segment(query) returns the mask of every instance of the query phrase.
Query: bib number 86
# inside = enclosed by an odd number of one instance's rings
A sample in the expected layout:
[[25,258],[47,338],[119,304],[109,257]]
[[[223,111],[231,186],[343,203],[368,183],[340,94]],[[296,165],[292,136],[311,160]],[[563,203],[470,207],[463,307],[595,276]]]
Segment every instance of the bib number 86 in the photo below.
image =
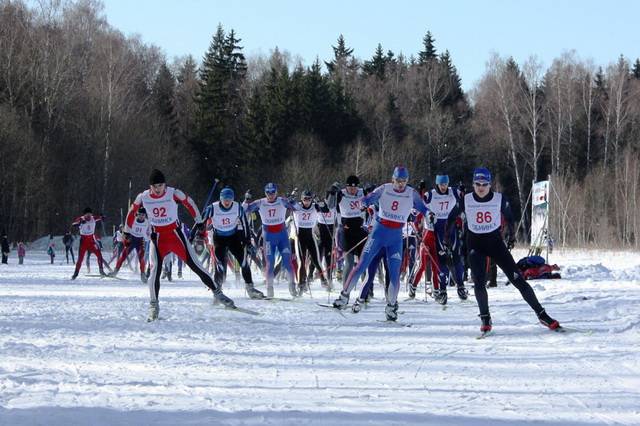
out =
[[488,212],[477,212],[476,217],[476,223],[491,223],[492,219],[491,212],[487,211]]

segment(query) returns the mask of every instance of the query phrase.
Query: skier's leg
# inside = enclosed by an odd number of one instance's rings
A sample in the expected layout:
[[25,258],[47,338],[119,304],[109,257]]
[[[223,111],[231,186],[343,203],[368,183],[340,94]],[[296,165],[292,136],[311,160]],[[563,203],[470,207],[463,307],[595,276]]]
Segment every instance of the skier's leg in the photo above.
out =
[[537,314],[544,310],[539,302],[533,289],[523,278],[513,258],[505,245],[502,243],[494,245],[492,252],[490,254],[492,258],[505,274],[508,279],[520,292],[523,298],[535,312]]
[[469,264],[471,270],[474,283],[474,292],[476,300],[478,304],[480,315],[489,315],[488,297],[486,287],[486,254],[480,252],[476,249],[470,249],[468,254]]

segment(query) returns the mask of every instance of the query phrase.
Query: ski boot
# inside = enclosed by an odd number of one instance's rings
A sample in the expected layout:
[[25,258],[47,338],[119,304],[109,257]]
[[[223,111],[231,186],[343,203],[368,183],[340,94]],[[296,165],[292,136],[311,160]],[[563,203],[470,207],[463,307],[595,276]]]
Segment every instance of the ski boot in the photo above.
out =
[[297,296],[300,297],[305,293],[309,291],[307,282],[303,282],[298,285],[298,287]]
[[446,305],[447,303],[447,292],[444,288],[439,290],[434,290],[433,295],[436,302],[442,305]]
[[249,283],[245,284],[245,289],[250,299],[262,299],[265,297],[263,293],[255,288],[253,284],[252,283]]
[[75,280],[77,278],[78,274],[79,273],[75,272],[74,273],[71,278],[71,280]]
[[331,286],[325,277],[321,277],[321,285],[326,291],[330,292],[332,288],[331,287]]
[[398,317],[398,304],[397,302],[394,304],[390,304],[388,303],[385,308],[385,313],[387,321],[396,321]]
[[181,279],[183,276],[181,271],[178,271],[177,276],[177,277]]
[[457,293],[461,301],[462,300],[467,300],[468,296],[468,292],[465,286],[463,285],[458,287],[457,288]]
[[105,273],[104,269],[100,268],[99,270],[99,274],[101,277],[105,277],[110,276]]
[[487,333],[491,331],[492,329],[492,323],[491,318],[489,314],[485,314],[487,315],[479,315],[481,319],[482,323],[480,330],[483,333]]
[[289,290],[291,297],[295,298],[298,297],[298,292],[296,288],[296,285],[294,281],[290,281],[289,284]]
[[537,313],[538,318],[541,324],[542,324],[552,330],[555,330],[561,327],[557,320],[555,320],[548,315],[544,309],[541,312]]
[[349,299],[349,295],[342,292],[341,291],[339,298],[336,299],[333,303],[333,307],[337,309],[346,309]]
[[144,272],[140,272],[140,278],[142,283],[146,284],[148,281],[148,277],[146,273]]
[[214,295],[214,304],[221,304],[225,306],[227,308],[235,308],[235,305],[232,299],[231,299],[222,293],[221,289],[219,289],[216,294],[215,292]]
[[417,287],[416,287],[412,284],[409,285],[408,294],[408,298],[411,299],[415,299]]
[[272,284],[267,284],[267,297],[269,298],[273,298],[274,296],[274,288]]
[[151,322],[156,320],[158,319],[159,311],[159,303],[156,299],[156,301],[151,301],[149,307],[147,322]]
[[362,309],[364,303],[366,303],[365,300],[366,299],[357,298],[352,307],[352,311],[354,314],[359,313]]

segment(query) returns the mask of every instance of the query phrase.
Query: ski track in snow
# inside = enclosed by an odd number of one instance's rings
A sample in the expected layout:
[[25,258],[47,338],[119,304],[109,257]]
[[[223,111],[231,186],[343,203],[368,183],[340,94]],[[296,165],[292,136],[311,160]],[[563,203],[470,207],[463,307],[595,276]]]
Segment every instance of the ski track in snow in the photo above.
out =
[[[376,300],[356,316],[347,310],[344,317],[315,304],[328,301],[318,282],[314,283],[313,300],[308,297],[292,302],[248,301],[242,286],[231,277],[224,290],[238,305],[263,313],[257,317],[213,307],[211,295],[189,270],[184,279],[162,284],[160,295],[160,322],[146,323],[149,289],[123,268],[124,281],[86,277],[84,267],[77,281],[69,281],[73,266],[48,264],[46,255],[30,251],[24,265],[0,265],[0,425],[147,425],[201,424],[390,425],[501,425],[530,423],[556,425],[640,425],[640,253],[568,250],[551,256],[551,261],[562,266],[563,280],[531,281],[542,303],[562,324],[579,330],[556,334],[543,328],[513,286],[504,287],[504,276],[499,276],[500,287],[489,291],[495,334],[478,341],[479,323],[472,289],[470,301],[461,304],[452,291],[447,311],[431,300],[427,303],[401,302],[407,296],[400,292],[401,321],[413,324],[411,328],[387,326],[375,320],[384,318],[381,287],[376,286]],[[278,283],[275,296],[288,297],[286,283]]]

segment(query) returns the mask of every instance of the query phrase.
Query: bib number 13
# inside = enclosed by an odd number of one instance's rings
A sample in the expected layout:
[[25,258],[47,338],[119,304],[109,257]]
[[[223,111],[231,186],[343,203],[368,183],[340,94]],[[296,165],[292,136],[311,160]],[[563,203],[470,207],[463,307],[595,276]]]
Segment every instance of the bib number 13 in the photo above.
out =
[[492,219],[491,212],[487,211],[488,212],[477,212],[476,217],[476,223],[491,223]]

